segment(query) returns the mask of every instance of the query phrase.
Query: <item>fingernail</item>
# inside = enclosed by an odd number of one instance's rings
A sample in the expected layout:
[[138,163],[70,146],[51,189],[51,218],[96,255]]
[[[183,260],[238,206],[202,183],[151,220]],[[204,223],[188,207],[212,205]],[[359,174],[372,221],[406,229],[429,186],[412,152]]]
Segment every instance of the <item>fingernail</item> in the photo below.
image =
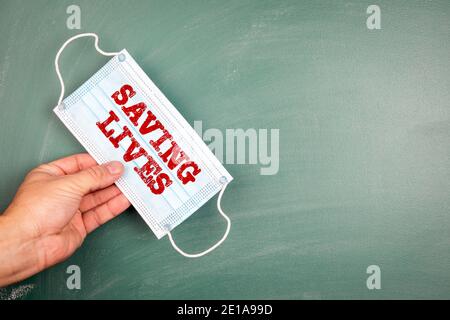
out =
[[114,161],[107,164],[106,163],[106,167],[108,171],[111,175],[115,175],[119,174],[123,171],[123,167],[122,163],[121,163],[117,161]]

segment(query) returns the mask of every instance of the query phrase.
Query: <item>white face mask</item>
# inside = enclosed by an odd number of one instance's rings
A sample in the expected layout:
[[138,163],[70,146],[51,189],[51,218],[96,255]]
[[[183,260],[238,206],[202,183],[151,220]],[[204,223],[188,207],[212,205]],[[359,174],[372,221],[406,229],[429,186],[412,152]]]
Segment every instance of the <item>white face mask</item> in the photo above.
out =
[[[92,32],[75,36],[66,41],[56,55],[55,64],[56,71],[61,84],[61,95],[54,111],[71,132],[99,164],[115,160],[121,161],[125,167],[125,173],[116,183],[118,187],[125,195],[159,239],[167,234],[174,248],[186,257],[199,257],[212,251],[226,239],[230,228],[231,222],[221,209],[220,201],[227,184],[233,179],[189,124],[149,78],[125,49],[116,53],[103,52],[98,46],[98,36]],[[177,226],[197,210],[220,190],[217,205],[219,211],[227,221],[227,229],[221,240],[206,251],[196,254],[188,254],[179,249],[173,240],[170,231]],[[101,54],[114,57],[80,87],[64,100],[64,85],[59,69],[59,56],[70,42],[81,37],[95,37],[95,49]]]

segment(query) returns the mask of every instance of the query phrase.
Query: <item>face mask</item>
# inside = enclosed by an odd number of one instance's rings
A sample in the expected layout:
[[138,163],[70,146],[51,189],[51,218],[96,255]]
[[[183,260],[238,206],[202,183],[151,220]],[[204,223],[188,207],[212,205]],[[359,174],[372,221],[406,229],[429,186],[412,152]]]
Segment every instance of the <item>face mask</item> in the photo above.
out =
[[[215,157],[195,131],[144,72],[125,49],[120,52],[105,52],[98,47],[98,35],[91,33],[77,35],[67,40],[59,50],[55,58],[55,69],[61,85],[61,93],[54,111],[61,120],[95,160],[100,164],[115,160],[121,161],[125,167],[125,173],[116,183],[154,233],[158,239],[167,234],[172,245],[179,253],[187,257],[200,257],[210,252],[220,245],[227,237],[231,226],[230,220],[222,210],[220,203],[227,184],[232,180],[231,176]],[[192,254],[185,253],[176,245],[170,232],[220,191],[216,207],[228,224],[224,236],[214,246],[200,253]],[[63,100],[64,94],[64,84],[59,68],[59,58],[62,52],[69,43],[81,37],[94,37],[96,50],[101,54],[114,57],[79,88]]]

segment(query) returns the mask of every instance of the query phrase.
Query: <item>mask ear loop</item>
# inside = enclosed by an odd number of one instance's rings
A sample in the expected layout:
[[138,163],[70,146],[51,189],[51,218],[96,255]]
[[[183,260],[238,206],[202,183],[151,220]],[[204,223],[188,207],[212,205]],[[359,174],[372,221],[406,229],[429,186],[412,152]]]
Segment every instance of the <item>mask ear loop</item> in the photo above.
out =
[[219,194],[217,201],[217,208],[219,212],[227,222],[227,225],[226,230],[222,238],[214,245],[208,249],[202,252],[195,254],[190,254],[185,252],[176,245],[171,234],[171,232],[168,232],[167,234],[169,238],[170,242],[174,249],[182,255],[189,258],[197,258],[205,255],[209,253],[215,249],[223,243],[226,239],[229,233],[231,226],[231,221],[229,217],[224,213],[221,207],[221,200],[224,192],[228,184],[224,184]]
[[114,56],[119,54],[119,52],[106,52],[102,50],[98,47],[98,35],[94,33],[83,33],[74,36],[68,39],[61,47],[58,51],[55,58],[54,62],[56,73],[58,77],[61,86],[61,90],[57,105],[60,105],[63,99],[65,90],[65,86],[63,81],[59,67],[59,58],[64,49],[66,48],[68,44],[75,40],[79,38],[86,37],[94,37],[95,41],[94,46],[95,44],[95,49],[101,54],[105,56]]

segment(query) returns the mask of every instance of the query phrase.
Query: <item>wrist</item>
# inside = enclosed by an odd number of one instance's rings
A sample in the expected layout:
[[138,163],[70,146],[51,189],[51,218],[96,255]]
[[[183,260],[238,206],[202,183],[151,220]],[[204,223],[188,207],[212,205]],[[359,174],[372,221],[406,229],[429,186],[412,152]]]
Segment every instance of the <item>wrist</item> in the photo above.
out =
[[8,208],[6,212],[2,215],[0,215],[0,287],[22,280],[34,274],[40,270],[37,248],[36,244],[38,240],[28,234],[23,224],[18,221],[11,212],[12,208]]

